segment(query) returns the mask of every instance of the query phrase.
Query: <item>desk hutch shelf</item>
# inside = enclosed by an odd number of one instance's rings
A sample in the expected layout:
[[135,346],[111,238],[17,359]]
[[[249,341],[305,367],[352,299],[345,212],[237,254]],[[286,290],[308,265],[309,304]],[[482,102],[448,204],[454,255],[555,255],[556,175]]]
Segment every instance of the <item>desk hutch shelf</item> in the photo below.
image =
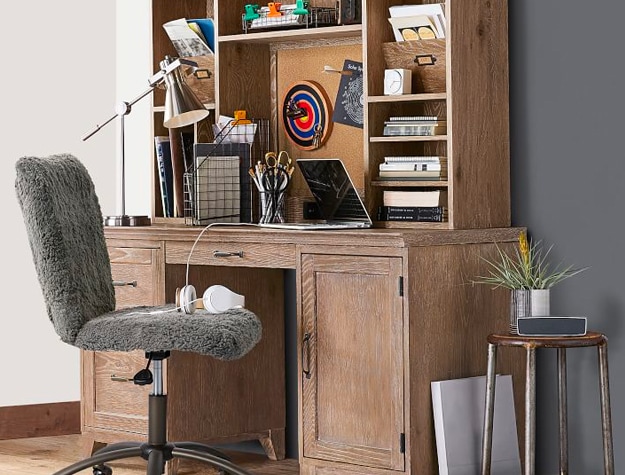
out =
[[[365,201],[371,215],[376,216],[385,189],[417,190],[425,188],[448,190],[448,221],[441,226],[448,229],[464,229],[506,226],[510,224],[507,3],[482,0],[447,0],[444,4],[447,21],[447,34],[444,43],[445,68],[440,90],[432,91],[414,90],[413,95],[383,96],[384,70],[388,67],[383,44],[395,41],[388,19],[388,8],[393,5],[437,2],[425,0],[363,0],[363,24],[301,29],[290,29],[243,33],[240,23],[246,0],[231,0],[167,2],[163,0],[153,0],[154,66],[167,54],[174,55],[175,51],[161,26],[164,22],[178,18],[214,17],[216,23],[215,94],[214,117],[220,114],[231,115],[235,109],[245,109],[250,117],[270,119],[274,149],[288,150],[293,158],[336,157],[343,159]],[[283,93],[287,86],[297,80],[313,80],[325,87],[330,103],[334,102],[338,85],[337,76],[321,73],[325,64],[341,69],[344,59],[361,60],[364,66],[364,126],[362,130],[336,123],[326,145],[314,152],[298,150],[285,136],[278,115]],[[440,182],[391,182],[378,179],[378,167],[386,155],[434,155],[447,157],[448,179]],[[386,137],[382,135],[383,122],[391,115],[436,115],[447,120],[447,134],[431,137]],[[290,193],[288,215],[293,219],[302,220],[302,202],[311,198],[301,177],[295,177]],[[161,125],[163,94],[155,96],[154,135],[168,133]],[[154,171],[153,216],[162,216],[156,166]],[[439,223],[407,223],[417,228],[441,228]],[[406,223],[376,222],[377,227],[406,227]],[[314,6],[334,6],[333,0],[318,0]]]

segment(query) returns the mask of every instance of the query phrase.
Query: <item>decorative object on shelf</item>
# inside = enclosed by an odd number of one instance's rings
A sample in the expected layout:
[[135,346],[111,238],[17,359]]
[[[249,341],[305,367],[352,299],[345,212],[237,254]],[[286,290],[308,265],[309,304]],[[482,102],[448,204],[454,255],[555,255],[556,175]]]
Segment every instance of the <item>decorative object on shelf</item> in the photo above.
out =
[[497,246],[498,262],[479,256],[490,266],[488,276],[478,276],[474,283],[490,284],[495,288],[503,287],[511,290],[510,329],[511,334],[517,334],[517,319],[521,318],[550,315],[550,303],[549,299],[550,289],[554,285],[587,269],[587,267],[576,268],[559,264],[552,268],[547,259],[554,245],[552,245],[545,251],[541,245],[542,241],[533,242],[528,240],[526,232],[519,233],[518,247],[511,255],[506,253]]
[[182,127],[193,124],[207,117],[209,113],[186,83],[180,71],[181,65],[196,67],[197,63],[180,58],[176,59],[166,56],[164,60],[160,62],[160,70],[149,79],[149,88],[129,102],[122,101],[116,105],[115,114],[82,138],[84,142],[115,119],[119,117],[119,146],[117,171],[119,180],[118,187],[117,216],[104,216],[104,225],[109,226],[141,226],[150,224],[150,219],[146,216],[126,216],[125,201],[125,145],[124,141],[125,123],[125,116],[130,114],[133,105],[151,93],[158,87],[164,86],[166,90],[166,101],[163,125],[167,128],[173,128]]
[[287,89],[282,102],[282,110],[281,117],[285,131],[289,139],[300,149],[309,150],[320,148],[328,138],[331,132],[332,123],[330,119],[332,113],[326,93],[320,85],[311,81],[300,81],[293,84]]
[[276,152],[269,152],[265,154],[264,162],[259,161],[254,167],[249,169],[249,173],[259,192],[260,196],[261,211],[260,224],[273,223],[285,223],[285,212],[284,208],[286,191],[288,187],[294,168],[292,160],[286,151],[280,151],[276,156]]
[[410,94],[412,85],[412,70],[397,68],[399,69],[386,69],[384,76],[384,95],[395,95]]

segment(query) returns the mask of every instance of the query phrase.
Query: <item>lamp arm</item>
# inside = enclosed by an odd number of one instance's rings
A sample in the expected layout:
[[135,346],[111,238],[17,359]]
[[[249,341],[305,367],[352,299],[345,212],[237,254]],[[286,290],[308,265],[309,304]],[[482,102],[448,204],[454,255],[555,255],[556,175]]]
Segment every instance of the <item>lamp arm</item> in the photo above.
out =
[[154,81],[150,80],[150,87],[139,95],[129,102],[124,101],[120,103],[116,106],[116,113],[101,124],[97,125],[94,129],[89,132],[82,137],[82,142],[87,140],[98,132],[109,123],[119,116],[128,115],[131,111],[132,106],[151,93],[162,81]]

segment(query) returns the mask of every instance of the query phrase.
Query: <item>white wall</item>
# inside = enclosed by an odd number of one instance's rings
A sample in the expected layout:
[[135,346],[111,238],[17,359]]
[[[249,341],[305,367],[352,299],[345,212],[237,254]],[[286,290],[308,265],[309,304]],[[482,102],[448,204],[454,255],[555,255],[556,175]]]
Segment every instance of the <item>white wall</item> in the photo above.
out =
[[14,191],[14,163],[20,156],[45,156],[56,153],[69,152],[80,158],[91,172],[104,212],[114,211],[114,189],[115,127],[107,128],[86,142],[81,142],[81,136],[113,113],[115,97],[115,3],[98,0],[57,0],[53,2],[37,0],[29,2],[3,2],[1,7],[2,25],[0,39],[5,51],[0,82],[2,97],[0,120],[2,127],[2,159],[0,163],[0,200],[3,204],[1,258],[3,284],[0,288],[0,304],[3,308],[0,336],[0,377],[3,382],[0,394],[0,406],[79,400],[79,351],[60,342],[48,320],[34,269],[21,215]]
[[[117,47],[116,51],[117,71],[117,94],[118,100],[130,102],[147,89],[148,80],[155,71],[152,70],[151,34],[151,0],[117,0]],[[149,95],[133,106],[131,114],[125,119],[125,139],[127,180],[126,193],[126,214],[151,215],[151,165],[153,145],[151,119],[152,95]]]

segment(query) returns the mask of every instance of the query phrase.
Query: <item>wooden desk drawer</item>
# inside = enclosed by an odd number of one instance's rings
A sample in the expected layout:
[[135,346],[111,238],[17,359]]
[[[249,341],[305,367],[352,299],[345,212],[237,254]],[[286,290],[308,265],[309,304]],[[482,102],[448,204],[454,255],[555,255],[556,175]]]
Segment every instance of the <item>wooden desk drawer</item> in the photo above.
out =
[[[195,248],[190,260],[191,265],[204,265],[250,267],[288,268],[295,268],[295,260],[296,252],[294,244],[250,243],[225,243],[199,242]],[[166,249],[166,264],[186,264],[192,246],[191,242],[167,242]]]
[[113,281],[126,283],[131,285],[115,286],[116,301],[119,308],[141,305],[158,305],[164,302],[163,296],[164,288],[163,283],[162,258],[163,254],[161,249],[152,248],[108,247]]
[[151,265],[140,265],[118,264],[111,263],[111,268],[113,280],[117,282],[136,283],[132,285],[115,286],[116,303],[118,308],[142,305],[151,305],[154,299],[153,297],[155,288],[154,281],[153,269]]
[[85,423],[87,427],[126,432],[147,434],[147,418],[148,396],[152,386],[139,386],[130,381],[117,381],[112,378],[131,378],[141,369],[145,367],[146,362],[143,351],[136,351],[127,353],[109,352],[83,352],[83,386],[84,396],[89,395],[87,402],[90,409],[85,413]]

